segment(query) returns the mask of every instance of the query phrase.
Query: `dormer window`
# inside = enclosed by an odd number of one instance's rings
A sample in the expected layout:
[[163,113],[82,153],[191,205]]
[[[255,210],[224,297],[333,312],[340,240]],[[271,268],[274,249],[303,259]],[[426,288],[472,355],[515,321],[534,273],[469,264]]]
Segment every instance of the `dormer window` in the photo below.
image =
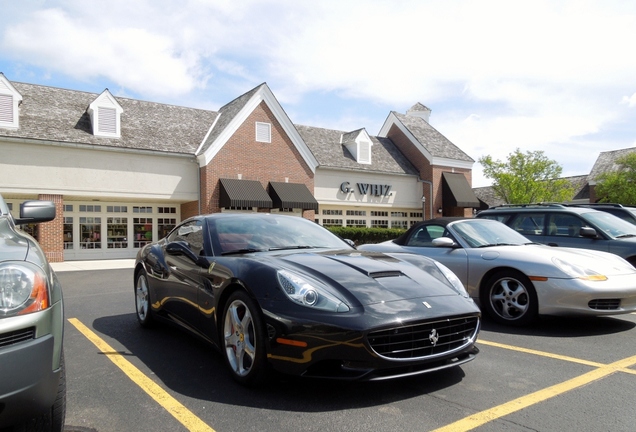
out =
[[23,97],[20,94],[13,86],[7,78],[0,72],[0,128],[15,129],[19,129],[19,114],[18,107]]
[[88,110],[91,119],[92,129],[95,136],[114,138],[121,138],[121,116],[123,109],[107,88],[103,93],[90,104]]
[[356,131],[351,132],[341,135],[341,144],[343,144],[356,160],[357,163],[362,164],[371,164],[371,153],[372,141],[364,128]]
[[256,122],[256,142],[271,143],[271,124],[262,122]]

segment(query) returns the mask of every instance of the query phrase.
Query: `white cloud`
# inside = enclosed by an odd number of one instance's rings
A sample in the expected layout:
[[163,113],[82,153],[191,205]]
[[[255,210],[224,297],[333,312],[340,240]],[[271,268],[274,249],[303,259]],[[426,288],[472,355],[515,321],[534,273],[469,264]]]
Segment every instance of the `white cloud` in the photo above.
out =
[[633,108],[631,107],[636,107],[636,93],[635,93],[630,96],[632,97],[624,96],[622,99],[622,103],[628,105],[628,107]]
[[[636,74],[636,57],[631,46],[636,38],[636,3],[610,0],[515,1],[501,0],[440,2],[436,1],[325,0],[318,2],[283,0],[184,0],[111,0],[107,2],[88,2],[84,0],[59,0],[42,2],[17,2],[10,8],[11,20],[0,18],[0,56],[20,64],[39,66],[53,76],[60,74],[87,81],[105,78],[124,91],[157,101],[167,97],[173,103],[219,106],[262,82],[268,82],[287,111],[303,119],[331,119],[334,129],[353,124],[375,133],[374,126],[365,124],[373,115],[359,108],[364,101],[370,107],[383,106],[402,112],[418,101],[433,109],[432,125],[475,159],[487,154],[503,159],[516,148],[543,151],[564,165],[564,172],[588,171],[599,152],[634,145],[636,130],[614,125],[634,124],[632,109],[636,104],[633,79]],[[328,111],[312,112],[318,106],[304,100],[305,94],[337,94],[341,103],[351,100],[355,108],[339,110],[340,118]]]

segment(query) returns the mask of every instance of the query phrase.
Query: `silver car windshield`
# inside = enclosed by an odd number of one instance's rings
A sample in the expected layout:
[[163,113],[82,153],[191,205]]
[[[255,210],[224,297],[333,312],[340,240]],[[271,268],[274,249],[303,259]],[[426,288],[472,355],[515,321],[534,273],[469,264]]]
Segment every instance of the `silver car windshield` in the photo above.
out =
[[494,246],[511,245],[521,245],[531,243],[528,239],[500,222],[494,220],[484,219],[472,219],[470,220],[460,221],[456,222],[449,226],[453,230],[455,234],[462,238],[467,244],[474,248]]
[[607,235],[612,238],[617,238],[636,237],[636,226],[616,216],[605,212],[599,211],[597,212],[592,212],[582,213],[581,217],[601,230]]

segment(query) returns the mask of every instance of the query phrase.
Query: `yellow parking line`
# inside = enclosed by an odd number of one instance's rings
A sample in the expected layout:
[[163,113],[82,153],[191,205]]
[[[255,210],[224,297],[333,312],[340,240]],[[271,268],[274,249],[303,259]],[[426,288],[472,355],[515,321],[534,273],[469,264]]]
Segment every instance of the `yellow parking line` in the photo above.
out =
[[73,325],[119,368],[134,382],[165,409],[189,431],[213,432],[215,431],[153,381],[115,350],[96,334],[77,319],[71,318],[67,320]]
[[574,378],[538,391],[484,411],[474,414],[456,422],[435,430],[434,432],[453,432],[468,431],[505,416],[585,385],[610,375],[618,371],[633,373],[635,372],[627,368],[636,364],[636,356],[634,356],[605,365],[576,359],[537,351],[525,349],[489,342],[485,345],[498,346],[508,349],[514,348],[516,351],[527,352],[553,358],[566,359],[580,363],[598,365],[596,369]]
[[542,351],[535,350],[508,345],[495,342],[486,341],[479,338],[478,343],[481,344],[511,350],[556,359],[577,363],[594,367],[601,367],[606,365],[602,363],[593,362],[572,357],[555,354]]

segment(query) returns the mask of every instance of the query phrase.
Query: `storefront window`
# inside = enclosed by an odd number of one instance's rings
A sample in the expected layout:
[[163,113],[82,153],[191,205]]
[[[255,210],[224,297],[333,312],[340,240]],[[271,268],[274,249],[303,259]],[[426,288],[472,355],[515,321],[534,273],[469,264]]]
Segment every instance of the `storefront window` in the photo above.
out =
[[159,218],[158,221],[158,238],[160,239],[166,237],[171,230],[176,226],[176,219],[174,218]]
[[133,218],[134,230],[134,248],[140,248],[152,241],[152,218]]
[[74,249],[73,240],[73,217],[64,217],[63,234],[63,241],[64,249]]
[[366,220],[353,220],[347,219],[346,222],[346,226],[355,227],[366,227]]
[[337,215],[341,216],[343,214],[342,211],[343,210],[337,210],[323,209],[322,212],[323,215]]
[[107,247],[113,249],[128,248],[127,235],[127,230],[128,218],[124,217],[107,217]]
[[322,224],[324,227],[335,226],[341,226],[343,225],[342,221],[343,223],[342,219],[323,219]]
[[347,216],[366,216],[367,213],[366,210],[347,210],[346,213]]
[[[101,217],[80,217],[80,227],[81,237],[80,248],[85,249],[101,249]],[[87,207],[85,206],[80,206],[80,212],[82,207]]]
[[391,228],[394,228],[407,229],[409,225],[408,226],[408,221],[404,220],[398,220],[396,221],[391,221]]
[[371,227],[376,228],[388,228],[388,220],[371,220]]

